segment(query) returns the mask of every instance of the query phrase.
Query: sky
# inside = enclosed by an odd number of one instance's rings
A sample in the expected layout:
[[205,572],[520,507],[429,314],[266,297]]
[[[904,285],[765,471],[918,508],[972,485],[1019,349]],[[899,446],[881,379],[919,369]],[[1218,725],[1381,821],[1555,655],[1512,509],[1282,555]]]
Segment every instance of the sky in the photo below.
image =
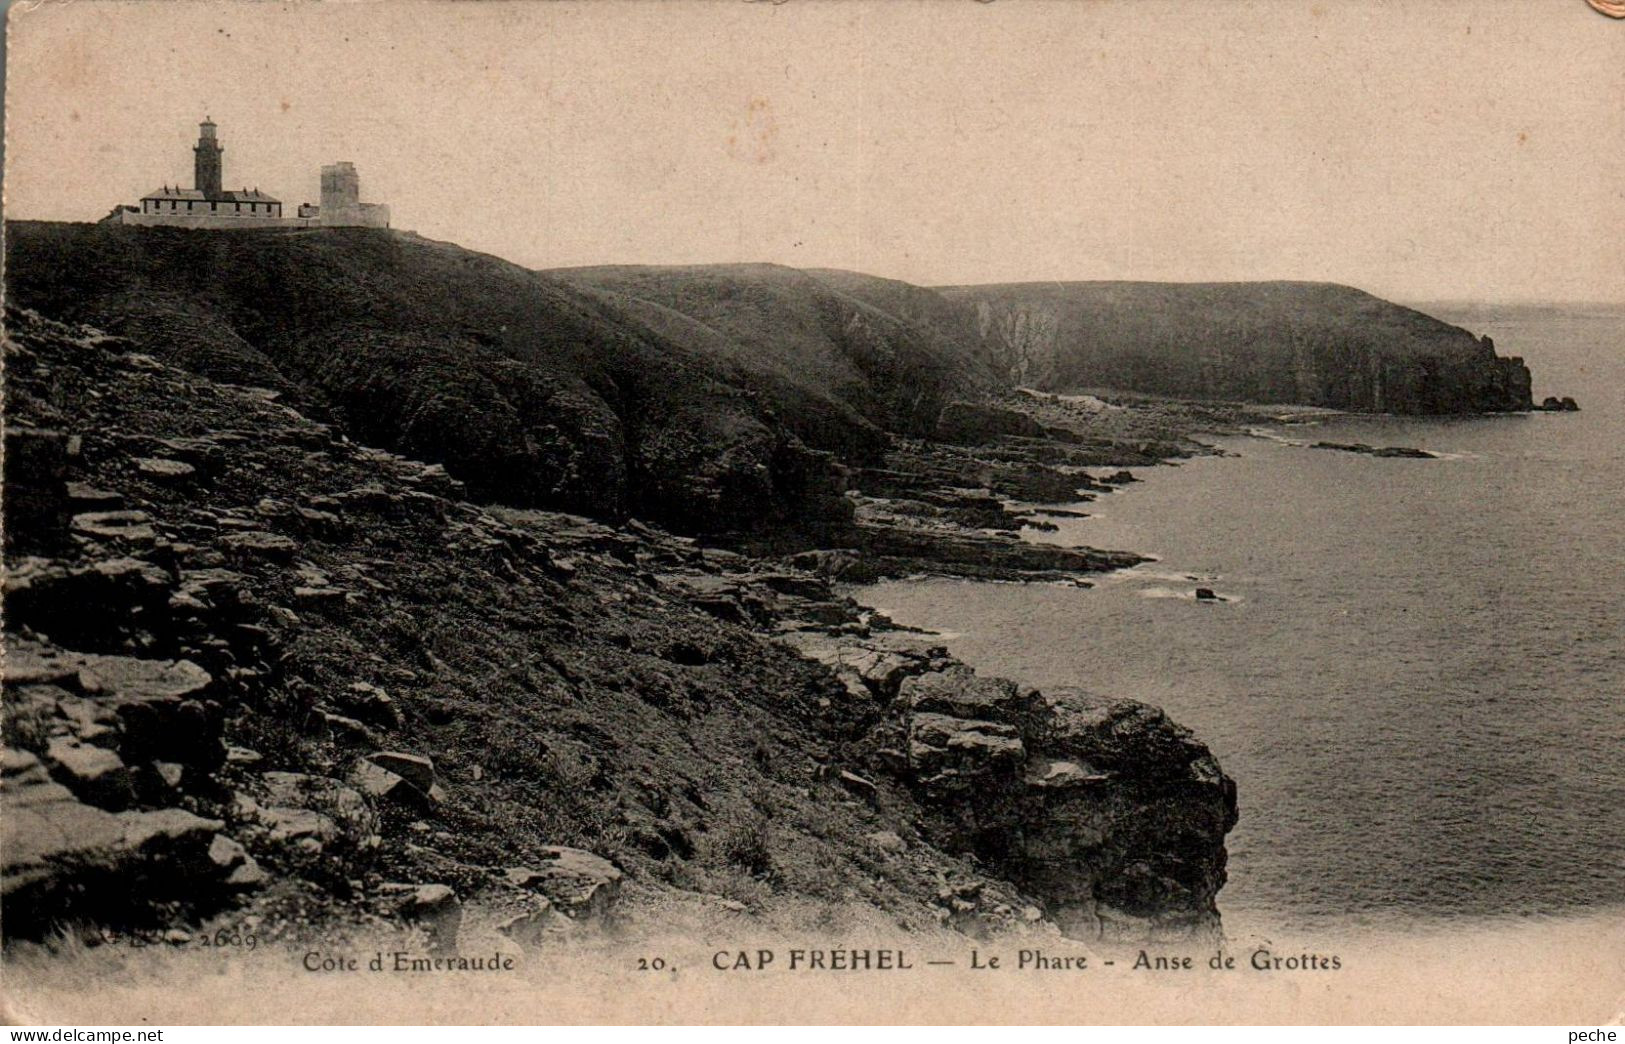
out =
[[1081,279],[1235,280],[1280,278],[1341,281],[1401,300],[1625,300],[1625,23],[1594,13],[1583,0],[1076,0],[883,0],[435,3],[48,0],[12,8],[9,29],[5,203],[7,217],[91,221],[165,183],[189,186],[197,121],[212,116],[225,146],[225,187],[257,187],[291,204],[317,200],[318,167],[344,158],[358,165],[364,200],[389,203],[395,225],[537,267],[760,261],[853,269],[924,284]]

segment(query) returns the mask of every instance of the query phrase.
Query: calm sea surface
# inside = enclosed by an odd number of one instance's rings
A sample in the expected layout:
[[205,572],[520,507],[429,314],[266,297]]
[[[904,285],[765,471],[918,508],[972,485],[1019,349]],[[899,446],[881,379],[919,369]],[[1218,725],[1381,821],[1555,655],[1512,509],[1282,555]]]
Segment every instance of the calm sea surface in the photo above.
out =
[[[1494,338],[1502,354],[1523,354],[1535,372],[1535,396],[1573,394],[1584,412],[1449,420],[1340,417],[1270,430],[1277,438],[1225,439],[1230,456],[1141,471],[1143,482],[1098,500],[1044,539],[1152,553],[1157,562],[1105,578],[1093,590],[936,580],[883,583],[858,593],[902,622],[946,631],[950,648],[982,670],[1045,685],[1076,685],[1157,703],[1210,744],[1240,788],[1241,821],[1229,839],[1231,878],[1219,901],[1227,923],[1297,930],[1405,926],[1582,914],[1625,906],[1625,311],[1480,307],[1430,311]],[[1419,447],[1449,455],[1441,460],[1379,459],[1291,444],[1321,439]],[[1229,602],[1197,604],[1195,586],[1211,586]]]

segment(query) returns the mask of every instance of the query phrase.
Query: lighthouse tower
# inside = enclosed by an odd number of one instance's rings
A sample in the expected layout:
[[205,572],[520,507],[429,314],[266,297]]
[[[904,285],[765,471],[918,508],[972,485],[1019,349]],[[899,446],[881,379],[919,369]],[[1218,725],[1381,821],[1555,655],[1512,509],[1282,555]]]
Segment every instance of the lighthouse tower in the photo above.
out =
[[197,144],[194,148],[195,162],[194,188],[205,194],[205,198],[218,198],[222,191],[222,159],[223,147],[218,143],[215,124],[207,117],[200,125],[200,135]]

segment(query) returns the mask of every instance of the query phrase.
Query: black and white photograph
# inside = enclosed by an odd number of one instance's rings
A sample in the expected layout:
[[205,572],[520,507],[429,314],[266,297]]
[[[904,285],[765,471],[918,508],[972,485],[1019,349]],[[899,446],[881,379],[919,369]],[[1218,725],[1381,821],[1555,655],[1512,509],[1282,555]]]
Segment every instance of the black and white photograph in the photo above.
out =
[[1552,1025],[1607,1034],[1625,1012],[1625,9],[1613,0],[944,0],[48,1],[9,6],[4,76],[4,540],[0,918],[6,1022],[27,1025],[1037,1024]]

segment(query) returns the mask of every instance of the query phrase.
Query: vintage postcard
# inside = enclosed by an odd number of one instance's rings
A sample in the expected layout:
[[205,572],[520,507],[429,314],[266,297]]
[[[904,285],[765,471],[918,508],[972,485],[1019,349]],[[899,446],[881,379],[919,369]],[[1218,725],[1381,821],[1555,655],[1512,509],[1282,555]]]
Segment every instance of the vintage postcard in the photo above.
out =
[[1529,1023],[1605,1027],[1625,1007],[1625,12],[1606,0],[1196,0],[477,3],[42,0],[9,8],[5,77],[3,906],[5,1018],[15,1023]]

